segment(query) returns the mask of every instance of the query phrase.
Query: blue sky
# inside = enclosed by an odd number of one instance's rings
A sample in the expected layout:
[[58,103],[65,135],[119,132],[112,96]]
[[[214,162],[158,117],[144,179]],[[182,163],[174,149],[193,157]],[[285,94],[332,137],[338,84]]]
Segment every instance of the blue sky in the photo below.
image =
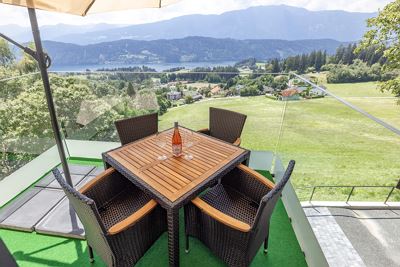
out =
[[[135,24],[152,22],[190,14],[219,14],[227,11],[248,8],[246,7],[261,5],[271,5],[284,4],[294,6],[303,7],[312,10],[343,10],[355,12],[372,12],[377,11],[391,1],[389,0],[184,0],[174,5],[161,9],[132,10],[128,11],[103,14],[91,15],[83,18],[78,16],[59,14],[40,11],[38,13],[39,24],[44,25],[61,23],[82,25],[81,24],[105,23],[114,24]],[[10,24],[29,25],[27,11],[25,8],[9,6],[0,4],[0,25]]]

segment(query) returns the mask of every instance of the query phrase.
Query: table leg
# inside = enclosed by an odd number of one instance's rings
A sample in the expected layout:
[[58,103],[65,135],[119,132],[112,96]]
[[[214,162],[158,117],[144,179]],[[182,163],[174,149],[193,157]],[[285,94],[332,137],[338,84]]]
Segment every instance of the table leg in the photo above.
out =
[[245,165],[245,166],[249,166],[250,157],[249,157],[244,161],[241,163]]
[[179,267],[179,210],[173,209],[169,209],[171,210],[167,210],[168,230],[168,239],[169,261],[169,266]]

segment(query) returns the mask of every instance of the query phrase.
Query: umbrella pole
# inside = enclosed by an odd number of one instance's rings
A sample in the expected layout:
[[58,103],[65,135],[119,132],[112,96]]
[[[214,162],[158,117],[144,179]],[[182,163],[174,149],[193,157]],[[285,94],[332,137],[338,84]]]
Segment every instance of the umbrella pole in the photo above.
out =
[[52,94],[48,75],[46,62],[45,55],[43,51],[37,19],[35,9],[33,8],[28,8],[28,11],[34,40],[36,49],[36,59],[39,65],[45,93],[48,107],[50,115],[51,123],[56,143],[61,161],[66,181],[69,185],[73,186],[68,166],[64,148],[62,143],[62,139],[58,122]]

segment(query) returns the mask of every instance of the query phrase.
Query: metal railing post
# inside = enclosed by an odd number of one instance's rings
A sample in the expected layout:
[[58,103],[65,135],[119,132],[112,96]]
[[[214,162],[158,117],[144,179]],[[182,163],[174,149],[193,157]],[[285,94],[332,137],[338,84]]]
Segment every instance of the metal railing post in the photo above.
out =
[[309,202],[311,202],[315,191],[316,187],[314,186],[310,197]]
[[389,193],[387,197],[384,202],[384,204],[386,204],[393,192],[396,187],[392,187],[392,188]]
[[352,188],[350,192],[346,201],[346,203],[348,203],[355,188],[355,186],[352,186]]

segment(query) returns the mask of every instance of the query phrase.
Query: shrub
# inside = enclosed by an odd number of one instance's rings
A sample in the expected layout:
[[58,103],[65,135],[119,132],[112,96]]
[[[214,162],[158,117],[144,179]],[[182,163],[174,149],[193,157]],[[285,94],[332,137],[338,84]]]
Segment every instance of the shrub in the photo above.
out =
[[362,60],[356,59],[353,64],[349,65],[344,65],[340,64],[334,65],[330,64],[329,69],[330,70],[327,76],[327,83],[349,83],[358,82],[377,81],[381,79],[381,67],[378,63],[368,67],[367,63],[360,61]]

